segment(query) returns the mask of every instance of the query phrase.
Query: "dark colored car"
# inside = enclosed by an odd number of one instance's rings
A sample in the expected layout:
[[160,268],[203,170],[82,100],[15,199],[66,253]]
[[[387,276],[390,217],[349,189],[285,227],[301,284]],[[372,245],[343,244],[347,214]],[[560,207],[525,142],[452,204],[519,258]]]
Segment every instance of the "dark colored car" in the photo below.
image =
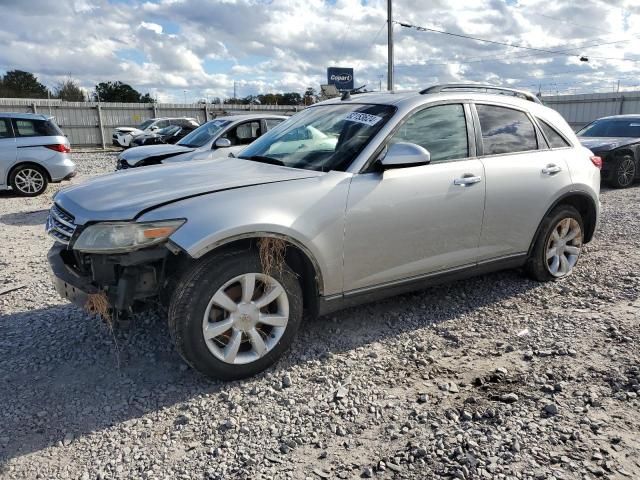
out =
[[601,178],[608,184],[616,188],[627,188],[640,176],[640,115],[617,115],[598,119],[581,129],[577,134],[582,144],[596,155],[601,156],[603,163]]
[[130,144],[131,147],[147,145],[166,144],[174,144],[183,138],[199,126],[196,122],[190,121],[189,125],[182,126],[176,125],[172,125],[154,132],[150,132],[139,135],[133,138]]

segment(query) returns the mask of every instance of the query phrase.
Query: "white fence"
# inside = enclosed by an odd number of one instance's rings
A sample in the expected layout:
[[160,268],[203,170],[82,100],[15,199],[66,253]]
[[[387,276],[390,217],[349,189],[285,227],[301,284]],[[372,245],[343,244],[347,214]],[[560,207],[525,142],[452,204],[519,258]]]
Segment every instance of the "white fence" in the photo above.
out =
[[146,119],[160,117],[184,117],[195,118],[201,123],[221,115],[246,113],[257,111],[290,114],[305,107],[271,105],[165,104],[76,102],[66,102],[58,100],[34,99],[0,99],[0,112],[38,113],[54,116],[57,123],[68,137],[71,144],[77,146],[111,146],[112,129],[118,126],[137,126]]
[[611,115],[630,114],[640,114],[640,92],[636,91],[630,91],[629,92],[607,93],[552,96],[546,96],[542,98],[544,104],[558,111],[572,127],[575,131],[598,118]]

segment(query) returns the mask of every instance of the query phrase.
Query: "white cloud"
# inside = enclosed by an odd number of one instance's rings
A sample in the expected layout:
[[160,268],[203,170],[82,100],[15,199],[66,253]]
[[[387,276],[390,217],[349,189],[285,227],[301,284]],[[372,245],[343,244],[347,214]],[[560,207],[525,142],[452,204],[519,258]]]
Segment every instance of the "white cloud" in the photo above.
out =
[[[47,0],[3,0],[3,22],[0,28],[0,71],[21,68],[35,73],[50,86],[70,74],[90,90],[98,81],[119,80],[132,84],[137,90],[156,92],[161,98],[180,100],[186,88],[192,98],[231,95],[234,81],[238,81],[240,95],[260,92],[294,90],[299,92],[325,82],[327,65],[354,66],[356,82],[377,89],[380,75],[386,75],[386,0],[337,0],[333,3],[320,0],[176,0],[113,2],[106,0],[61,0],[54,5]],[[394,26],[397,88],[418,88],[443,80],[489,81],[548,91],[591,91],[609,87],[619,78],[624,89],[640,82],[640,4],[635,0],[585,0],[579,3],[572,0],[520,0],[514,5],[503,0],[394,0],[395,19],[423,26],[542,49],[569,50],[565,55],[551,55]],[[579,62],[578,55],[589,56],[589,62]],[[596,45],[624,40],[610,45]]]

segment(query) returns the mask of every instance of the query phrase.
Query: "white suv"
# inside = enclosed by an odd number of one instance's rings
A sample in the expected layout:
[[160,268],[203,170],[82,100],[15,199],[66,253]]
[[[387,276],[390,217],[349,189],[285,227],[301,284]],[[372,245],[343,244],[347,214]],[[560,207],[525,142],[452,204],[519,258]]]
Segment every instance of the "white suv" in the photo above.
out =
[[583,244],[591,240],[599,220],[600,160],[584,147],[558,113],[540,104],[533,94],[491,87],[508,95],[477,93],[478,86],[440,85],[419,92],[349,95],[310,106],[257,139],[233,158],[136,169],[127,173],[102,176],[58,193],[47,226],[56,243],[48,253],[57,290],[63,296],[81,305],[110,305],[113,317],[127,314],[137,305],[162,301],[168,306],[168,323],[178,351],[190,365],[208,376],[228,379],[244,377],[267,368],[289,347],[306,311],[312,316],[453,279],[502,269],[523,267],[539,282],[565,278],[576,266]]

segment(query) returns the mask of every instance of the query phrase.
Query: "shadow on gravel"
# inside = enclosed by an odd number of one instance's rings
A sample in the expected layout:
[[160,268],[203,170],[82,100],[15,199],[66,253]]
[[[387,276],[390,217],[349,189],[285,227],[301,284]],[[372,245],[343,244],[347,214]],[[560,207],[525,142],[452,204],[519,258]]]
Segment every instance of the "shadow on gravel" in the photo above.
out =
[[[186,367],[173,348],[165,322],[152,313],[137,317],[129,331],[112,333],[103,323],[71,305],[58,306],[0,316],[0,462],[57,444],[72,435],[76,438],[101,431],[147,414],[151,421],[155,421],[154,412],[201,395],[215,395],[231,388],[247,393],[254,382],[277,380],[288,368],[314,360],[324,362],[328,352],[338,354],[421,329],[433,327],[446,337],[446,328],[438,324],[456,319],[475,309],[500,302],[539,287],[516,272],[508,271],[450,284],[344,311],[305,323],[292,349],[275,367],[253,379],[230,383],[210,382]],[[137,429],[149,428],[138,424]]]
[[44,225],[46,221],[48,213],[48,209],[36,210],[38,211],[26,212],[11,213],[0,215],[0,224],[3,224],[15,226],[23,226]]

